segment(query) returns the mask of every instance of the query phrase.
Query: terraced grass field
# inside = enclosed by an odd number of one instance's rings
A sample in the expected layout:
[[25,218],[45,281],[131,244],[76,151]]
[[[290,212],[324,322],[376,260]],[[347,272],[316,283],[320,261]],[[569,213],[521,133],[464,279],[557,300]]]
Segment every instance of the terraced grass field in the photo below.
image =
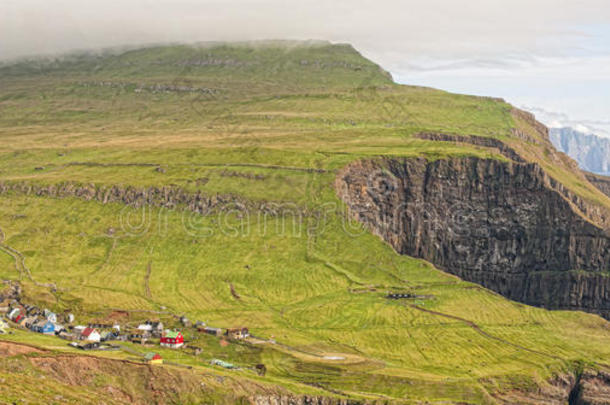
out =
[[[578,312],[550,311],[520,304],[438,270],[426,262],[398,254],[348,216],[333,187],[337,169],[362,157],[383,155],[434,158],[474,156],[507,160],[498,150],[463,143],[433,142],[414,136],[422,131],[491,137],[503,140],[586,200],[610,208],[610,200],[575,171],[568,160],[535,141],[536,129],[503,101],[394,84],[385,72],[346,45],[268,43],[254,44],[161,47],[107,55],[83,55],[0,68],[0,182],[8,188],[0,194],[0,228],[5,236],[1,244],[22,254],[25,266],[5,249],[0,256],[0,278],[21,281],[27,300],[58,310],[76,310],[80,322],[107,317],[118,311],[128,312],[129,321],[180,314],[220,327],[248,326],[260,343],[221,346],[216,338],[189,333],[188,338],[204,349],[200,357],[163,350],[164,356],[206,373],[221,373],[242,384],[254,384],[240,395],[247,396],[264,385],[267,394],[274,391],[371,400],[494,403],[512,392],[537,392],[551,385],[552,379],[583,367],[610,368],[610,325],[598,316]],[[67,186],[95,190],[123,189],[135,194],[154,188],[221,201],[204,216],[178,201],[173,208],[101,201],[86,194],[68,195],[48,190]],[[244,367],[265,363],[268,375],[260,377],[249,371],[224,372],[208,366],[210,358],[222,358]],[[62,341],[21,332],[9,338],[63,351]],[[387,292],[409,292],[424,297],[410,300],[386,300]],[[23,371],[3,367],[2,377],[15,382]],[[6,398],[15,397],[21,388],[11,382],[3,387]],[[75,384],[72,390],[84,392],[90,388]],[[196,401],[195,396],[170,401]],[[227,402],[238,399],[217,394]],[[55,283],[54,291],[42,284]]]

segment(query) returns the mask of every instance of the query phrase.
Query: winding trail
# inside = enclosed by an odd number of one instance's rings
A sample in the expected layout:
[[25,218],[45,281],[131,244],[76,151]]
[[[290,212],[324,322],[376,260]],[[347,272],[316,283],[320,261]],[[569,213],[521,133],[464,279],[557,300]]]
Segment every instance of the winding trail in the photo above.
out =
[[517,344],[491,334],[485,331],[478,325],[474,322],[460,317],[424,308],[414,304],[408,304],[408,306],[419,311],[454,320],[464,323],[481,335],[485,337],[519,349],[531,353],[554,359],[559,360],[563,360],[562,358],[550,354],[527,348],[527,347]]
[[37,286],[40,287],[50,288],[55,291],[58,289],[54,283],[40,283],[35,280],[32,275],[30,270],[27,266],[25,262],[25,258],[22,253],[15,249],[9,246],[4,243],[6,236],[3,230],[0,227],[0,250],[3,251],[12,257],[15,261],[15,266],[16,270],[20,273],[20,279],[23,279],[24,275],[25,274],[29,280]]
[[145,280],[145,289],[146,297],[151,300],[152,296],[149,283],[150,278],[152,269],[152,263],[150,260],[147,265],[147,268],[145,277],[144,282]]

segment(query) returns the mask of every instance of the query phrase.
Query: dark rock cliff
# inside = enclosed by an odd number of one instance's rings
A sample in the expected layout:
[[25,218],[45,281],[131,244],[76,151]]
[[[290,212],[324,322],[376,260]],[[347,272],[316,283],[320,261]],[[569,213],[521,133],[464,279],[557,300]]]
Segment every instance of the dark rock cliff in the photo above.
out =
[[586,173],[586,177],[588,181],[596,187],[605,194],[610,197],[610,177],[592,174],[593,173]]
[[597,313],[610,319],[610,233],[586,219],[559,186],[538,165],[471,158],[430,161],[422,159],[383,159],[354,162],[340,172],[336,180],[337,194],[348,206],[352,215],[389,243],[397,252],[425,259],[439,267],[466,280],[478,283],[511,299],[533,305],[556,309],[574,309]]
[[283,215],[287,214],[305,216],[309,214],[305,209],[290,203],[259,201],[249,200],[236,195],[224,195],[218,194],[210,195],[200,192],[189,192],[177,186],[147,187],[136,187],[132,186],[84,184],[73,182],[67,182],[43,185],[24,182],[0,182],[0,195],[10,193],[40,197],[61,198],[77,198],[87,201],[97,201],[104,204],[111,203],[118,203],[136,207],[142,207],[146,206],[182,210],[204,215],[220,212],[228,212],[238,214],[244,214],[261,212],[271,216]]

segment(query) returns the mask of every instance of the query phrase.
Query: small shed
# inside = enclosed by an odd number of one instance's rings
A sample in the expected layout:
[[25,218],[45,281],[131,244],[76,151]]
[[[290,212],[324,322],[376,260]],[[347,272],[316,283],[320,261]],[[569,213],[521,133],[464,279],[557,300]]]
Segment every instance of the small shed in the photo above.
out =
[[191,322],[190,321],[187,317],[183,315],[180,319],[181,324],[185,327],[189,327],[191,326]]
[[228,369],[236,369],[237,367],[231,363],[226,362],[222,360],[217,359],[213,359],[210,363],[211,365],[215,365]]
[[218,328],[210,327],[206,326],[199,330],[204,332],[205,333],[216,336],[221,336],[222,334],[222,329]]
[[161,356],[157,353],[150,352],[145,355],[145,359],[148,364],[162,364],[163,362],[163,360]]

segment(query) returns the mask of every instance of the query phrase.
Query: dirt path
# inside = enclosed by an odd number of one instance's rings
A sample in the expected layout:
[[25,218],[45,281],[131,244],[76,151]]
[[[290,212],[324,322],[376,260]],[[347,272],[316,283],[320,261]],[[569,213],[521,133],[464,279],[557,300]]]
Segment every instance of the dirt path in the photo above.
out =
[[472,321],[456,316],[444,313],[423,308],[414,304],[409,304],[408,306],[419,311],[435,315],[454,320],[464,323],[481,335],[485,337],[519,349],[527,352],[551,358],[559,360],[563,360],[560,357],[549,354],[531,349],[490,334],[481,329],[481,327]]
[[25,262],[25,258],[22,253],[15,249],[9,246],[4,243],[6,235],[0,228],[0,250],[12,256],[15,261],[15,266],[16,270],[20,273],[20,277],[22,280],[25,274],[29,280],[37,286],[40,287],[50,288],[53,290],[57,290],[56,284],[52,283],[40,283],[35,280],[32,275],[30,270],[27,266]]
[[152,296],[149,283],[152,269],[152,263],[150,260],[147,265],[147,269],[144,281],[145,281],[145,290],[146,296],[148,299],[152,299]]
[[89,276],[90,276],[94,275],[98,273],[107,266],[111,259],[113,253],[116,248],[118,241],[119,238],[115,237],[112,237],[112,244],[108,250],[105,258],[101,265],[96,269],[91,272]]
[[28,278],[32,279],[31,274],[29,270],[25,264],[25,259],[22,254],[18,251],[5,244],[6,235],[0,227],[0,250],[12,257],[15,263],[15,268],[20,275],[20,279],[23,279],[24,273],[28,274]]

